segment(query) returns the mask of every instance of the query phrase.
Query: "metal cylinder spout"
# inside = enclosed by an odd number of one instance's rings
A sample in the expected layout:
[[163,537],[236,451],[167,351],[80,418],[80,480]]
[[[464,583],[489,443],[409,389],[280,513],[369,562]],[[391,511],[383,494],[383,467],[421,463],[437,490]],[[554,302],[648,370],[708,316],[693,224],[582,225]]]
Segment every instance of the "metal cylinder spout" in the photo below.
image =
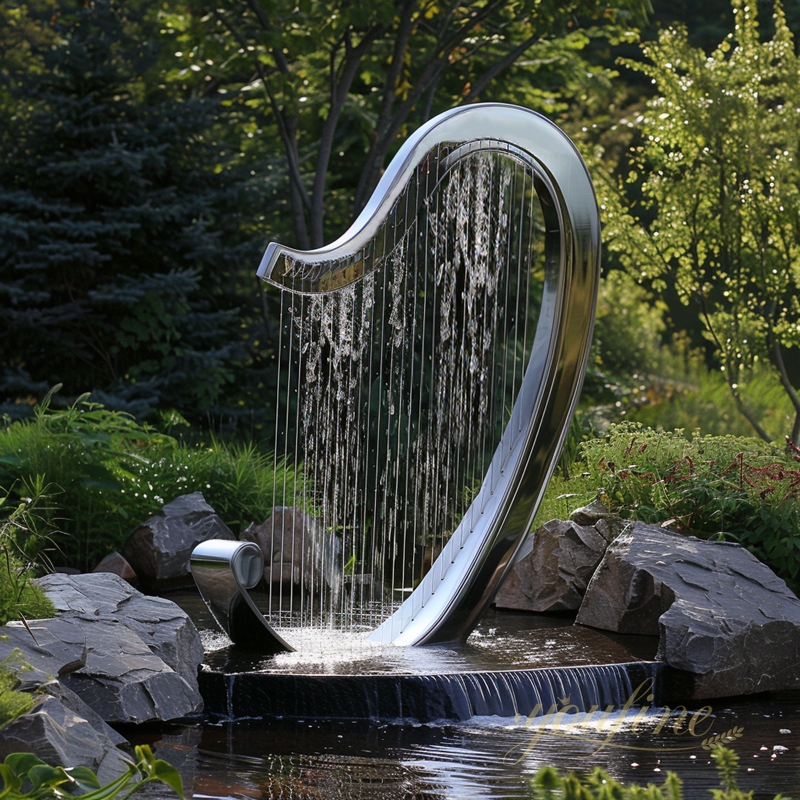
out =
[[192,553],[190,563],[193,578],[207,607],[219,625],[237,646],[267,654],[271,654],[293,650],[269,624],[248,593],[248,589],[254,588],[263,577],[263,554],[256,543],[213,539],[199,544]]

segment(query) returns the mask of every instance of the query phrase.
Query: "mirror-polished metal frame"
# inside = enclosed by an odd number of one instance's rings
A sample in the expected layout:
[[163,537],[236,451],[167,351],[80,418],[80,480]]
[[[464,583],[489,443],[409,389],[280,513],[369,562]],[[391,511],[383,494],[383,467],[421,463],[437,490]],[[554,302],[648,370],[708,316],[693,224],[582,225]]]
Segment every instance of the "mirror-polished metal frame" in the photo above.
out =
[[268,654],[294,650],[269,624],[250,596],[248,590],[254,588],[262,578],[264,561],[260,547],[254,542],[211,539],[203,542],[194,548],[190,558],[190,567],[195,582],[209,610],[219,626],[228,634],[234,643],[246,645],[248,649]]
[[[374,640],[406,646],[458,640],[467,636],[490,603],[528,531],[562,449],[583,382],[592,335],[600,269],[600,216],[587,168],[572,142],[557,126],[539,114],[517,106],[489,103],[454,109],[432,119],[408,139],[389,166],[368,204],[347,232],[328,246],[310,251],[297,251],[272,242],[266,250],[257,275],[280,288],[303,292],[323,291],[326,264],[358,263],[416,169],[432,149],[449,145],[455,150],[476,142],[489,142],[490,148],[511,151],[532,169],[545,218],[545,283],[536,334],[526,373],[507,428],[516,427],[520,434],[503,438],[492,459],[488,476],[472,504],[481,510],[479,523],[468,525],[469,511],[427,574],[396,612],[369,635]],[[220,553],[200,545],[204,552],[192,557],[193,569],[209,607],[215,608],[235,642],[230,620],[237,617],[229,591],[235,583],[251,608],[245,581],[237,580],[234,561],[229,570],[234,579],[205,580],[216,568]],[[291,649],[263,618],[258,633],[272,637],[271,649]]]

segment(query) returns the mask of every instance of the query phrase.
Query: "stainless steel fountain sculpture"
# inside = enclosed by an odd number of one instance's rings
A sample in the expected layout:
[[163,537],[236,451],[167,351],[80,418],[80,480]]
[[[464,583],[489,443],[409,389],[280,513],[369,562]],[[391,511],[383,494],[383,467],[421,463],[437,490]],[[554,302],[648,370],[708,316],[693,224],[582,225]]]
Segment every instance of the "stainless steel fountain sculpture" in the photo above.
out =
[[[410,646],[465,638],[486,609],[530,526],[562,446],[583,381],[593,324],[599,268],[599,218],[590,179],[576,148],[556,126],[530,110],[501,104],[480,104],[446,112],[420,128],[398,152],[361,215],[342,237],[325,247],[306,253],[271,243],[258,270],[280,303],[279,379],[275,394],[275,453],[301,467],[305,480],[295,495],[275,496],[275,506],[289,506],[307,521],[301,531],[272,530],[272,546],[284,553],[277,567],[262,568],[261,550],[249,542],[205,542],[192,555],[193,578],[218,621],[236,643],[266,651],[292,650],[299,629],[356,631],[373,641]],[[257,604],[249,594],[264,571],[267,587]]]

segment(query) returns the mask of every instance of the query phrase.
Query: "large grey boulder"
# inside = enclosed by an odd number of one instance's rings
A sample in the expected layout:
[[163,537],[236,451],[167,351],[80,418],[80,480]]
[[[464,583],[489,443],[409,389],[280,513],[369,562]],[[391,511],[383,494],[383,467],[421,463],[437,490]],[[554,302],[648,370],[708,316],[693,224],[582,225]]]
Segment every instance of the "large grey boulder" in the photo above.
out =
[[48,575],[37,581],[60,613],[60,620],[110,617],[138,635],[150,650],[190,684],[196,685],[198,668],[204,657],[202,643],[198,632],[188,615],[169,599],[144,595],[118,576],[110,573],[93,573],[78,576]]
[[84,766],[94,770],[102,784],[106,784],[127,771],[126,755],[116,746],[126,741],[109,726],[98,719],[90,721],[55,696],[46,693],[38,697],[32,710],[3,728],[0,734],[0,761],[12,752],[33,752],[44,761],[54,766]]
[[303,587],[336,586],[341,578],[340,546],[335,534],[324,532],[317,521],[301,509],[290,507],[276,507],[270,517],[260,525],[252,524],[243,532],[241,538],[258,544],[264,557],[264,578],[274,591],[289,594]]
[[209,539],[235,539],[233,533],[205,500],[201,492],[181,496],[164,506],[162,510],[138,526],[128,537],[122,547],[122,554],[135,572],[141,584],[147,591],[156,592],[193,584],[189,564],[191,553],[198,544]]
[[693,674],[694,699],[729,696],[800,687],[800,601],[779,577],[744,548],[734,544],[706,541],[635,522],[610,545],[589,586],[575,622],[620,633],[659,635],[658,658],[674,668]]
[[105,720],[111,723],[140,723],[177,719],[199,711],[203,703],[196,686],[191,685],[152,651],[144,641],[122,623],[106,618],[94,620],[87,634],[87,659],[84,667],[61,678],[61,682],[76,693]]
[[34,709],[0,730],[0,760],[10,752],[29,751],[51,764],[88,766],[105,784],[126,771],[125,739],[106,723],[131,723],[174,720],[199,711],[202,706],[196,674],[204,656],[199,635],[189,617],[170,600],[144,596],[119,577],[109,573],[77,575],[53,574],[36,581],[55,604],[58,614],[51,619],[7,623],[0,631],[0,658],[17,667],[18,688],[39,693]]
[[579,608],[588,583],[604,554],[609,542],[616,533],[606,522],[598,527],[578,524],[572,521],[551,520],[536,530],[521,553],[495,596],[495,605],[500,608],[541,612],[575,610]]
[[12,752],[32,752],[52,765],[86,766],[96,772],[102,782],[109,782],[126,771],[125,755],[119,748],[128,742],[104,721],[89,705],[55,678],[61,679],[85,665],[87,653],[85,632],[76,622],[56,619],[29,622],[30,631],[20,623],[10,623],[3,627],[0,642],[0,656],[10,668],[17,667],[17,689],[39,693],[33,709],[0,730],[0,761]]
[[202,705],[196,674],[204,655],[199,635],[188,615],[173,603],[162,598],[146,597],[117,576],[108,573],[71,576],[56,574],[37,580],[59,611],[57,618],[29,622],[30,631],[18,623],[9,623],[4,629],[6,640],[0,643],[0,656],[16,647],[35,670],[20,673],[20,679],[32,685],[39,685],[54,677],[74,692],[101,718],[111,723],[136,723],[177,719],[199,711]]

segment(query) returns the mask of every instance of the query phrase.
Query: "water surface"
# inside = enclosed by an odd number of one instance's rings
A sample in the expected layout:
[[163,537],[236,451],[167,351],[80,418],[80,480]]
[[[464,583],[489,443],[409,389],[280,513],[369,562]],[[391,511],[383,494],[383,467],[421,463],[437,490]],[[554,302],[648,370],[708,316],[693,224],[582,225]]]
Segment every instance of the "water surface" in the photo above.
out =
[[[528,780],[542,766],[585,772],[599,765],[620,781],[660,785],[668,769],[683,779],[685,800],[710,800],[709,788],[719,786],[708,747],[723,736],[741,759],[739,788],[754,792],[754,800],[767,800],[779,793],[800,800],[800,694],[786,694],[688,704],[688,708],[612,710],[591,715],[549,713],[537,720],[485,717],[457,723],[411,724],[401,721],[368,721],[282,720],[206,718],[182,727],[142,735],[138,741],[150,741],[157,755],[180,767],[189,797],[203,799],[332,798],[367,800],[415,799],[468,800],[475,798],[514,800],[530,797]],[[395,648],[369,654],[346,643],[332,645],[334,653],[293,655],[283,663],[238,655],[230,651],[222,635],[204,633],[211,647],[209,664],[334,675],[357,669],[367,673],[394,671],[434,674],[463,670],[524,668],[650,660],[657,644],[652,637],[616,636],[573,626],[571,618],[491,611],[463,647]],[[204,630],[212,625],[194,596],[178,598]],[[153,784],[148,794],[166,797],[168,793]]]

